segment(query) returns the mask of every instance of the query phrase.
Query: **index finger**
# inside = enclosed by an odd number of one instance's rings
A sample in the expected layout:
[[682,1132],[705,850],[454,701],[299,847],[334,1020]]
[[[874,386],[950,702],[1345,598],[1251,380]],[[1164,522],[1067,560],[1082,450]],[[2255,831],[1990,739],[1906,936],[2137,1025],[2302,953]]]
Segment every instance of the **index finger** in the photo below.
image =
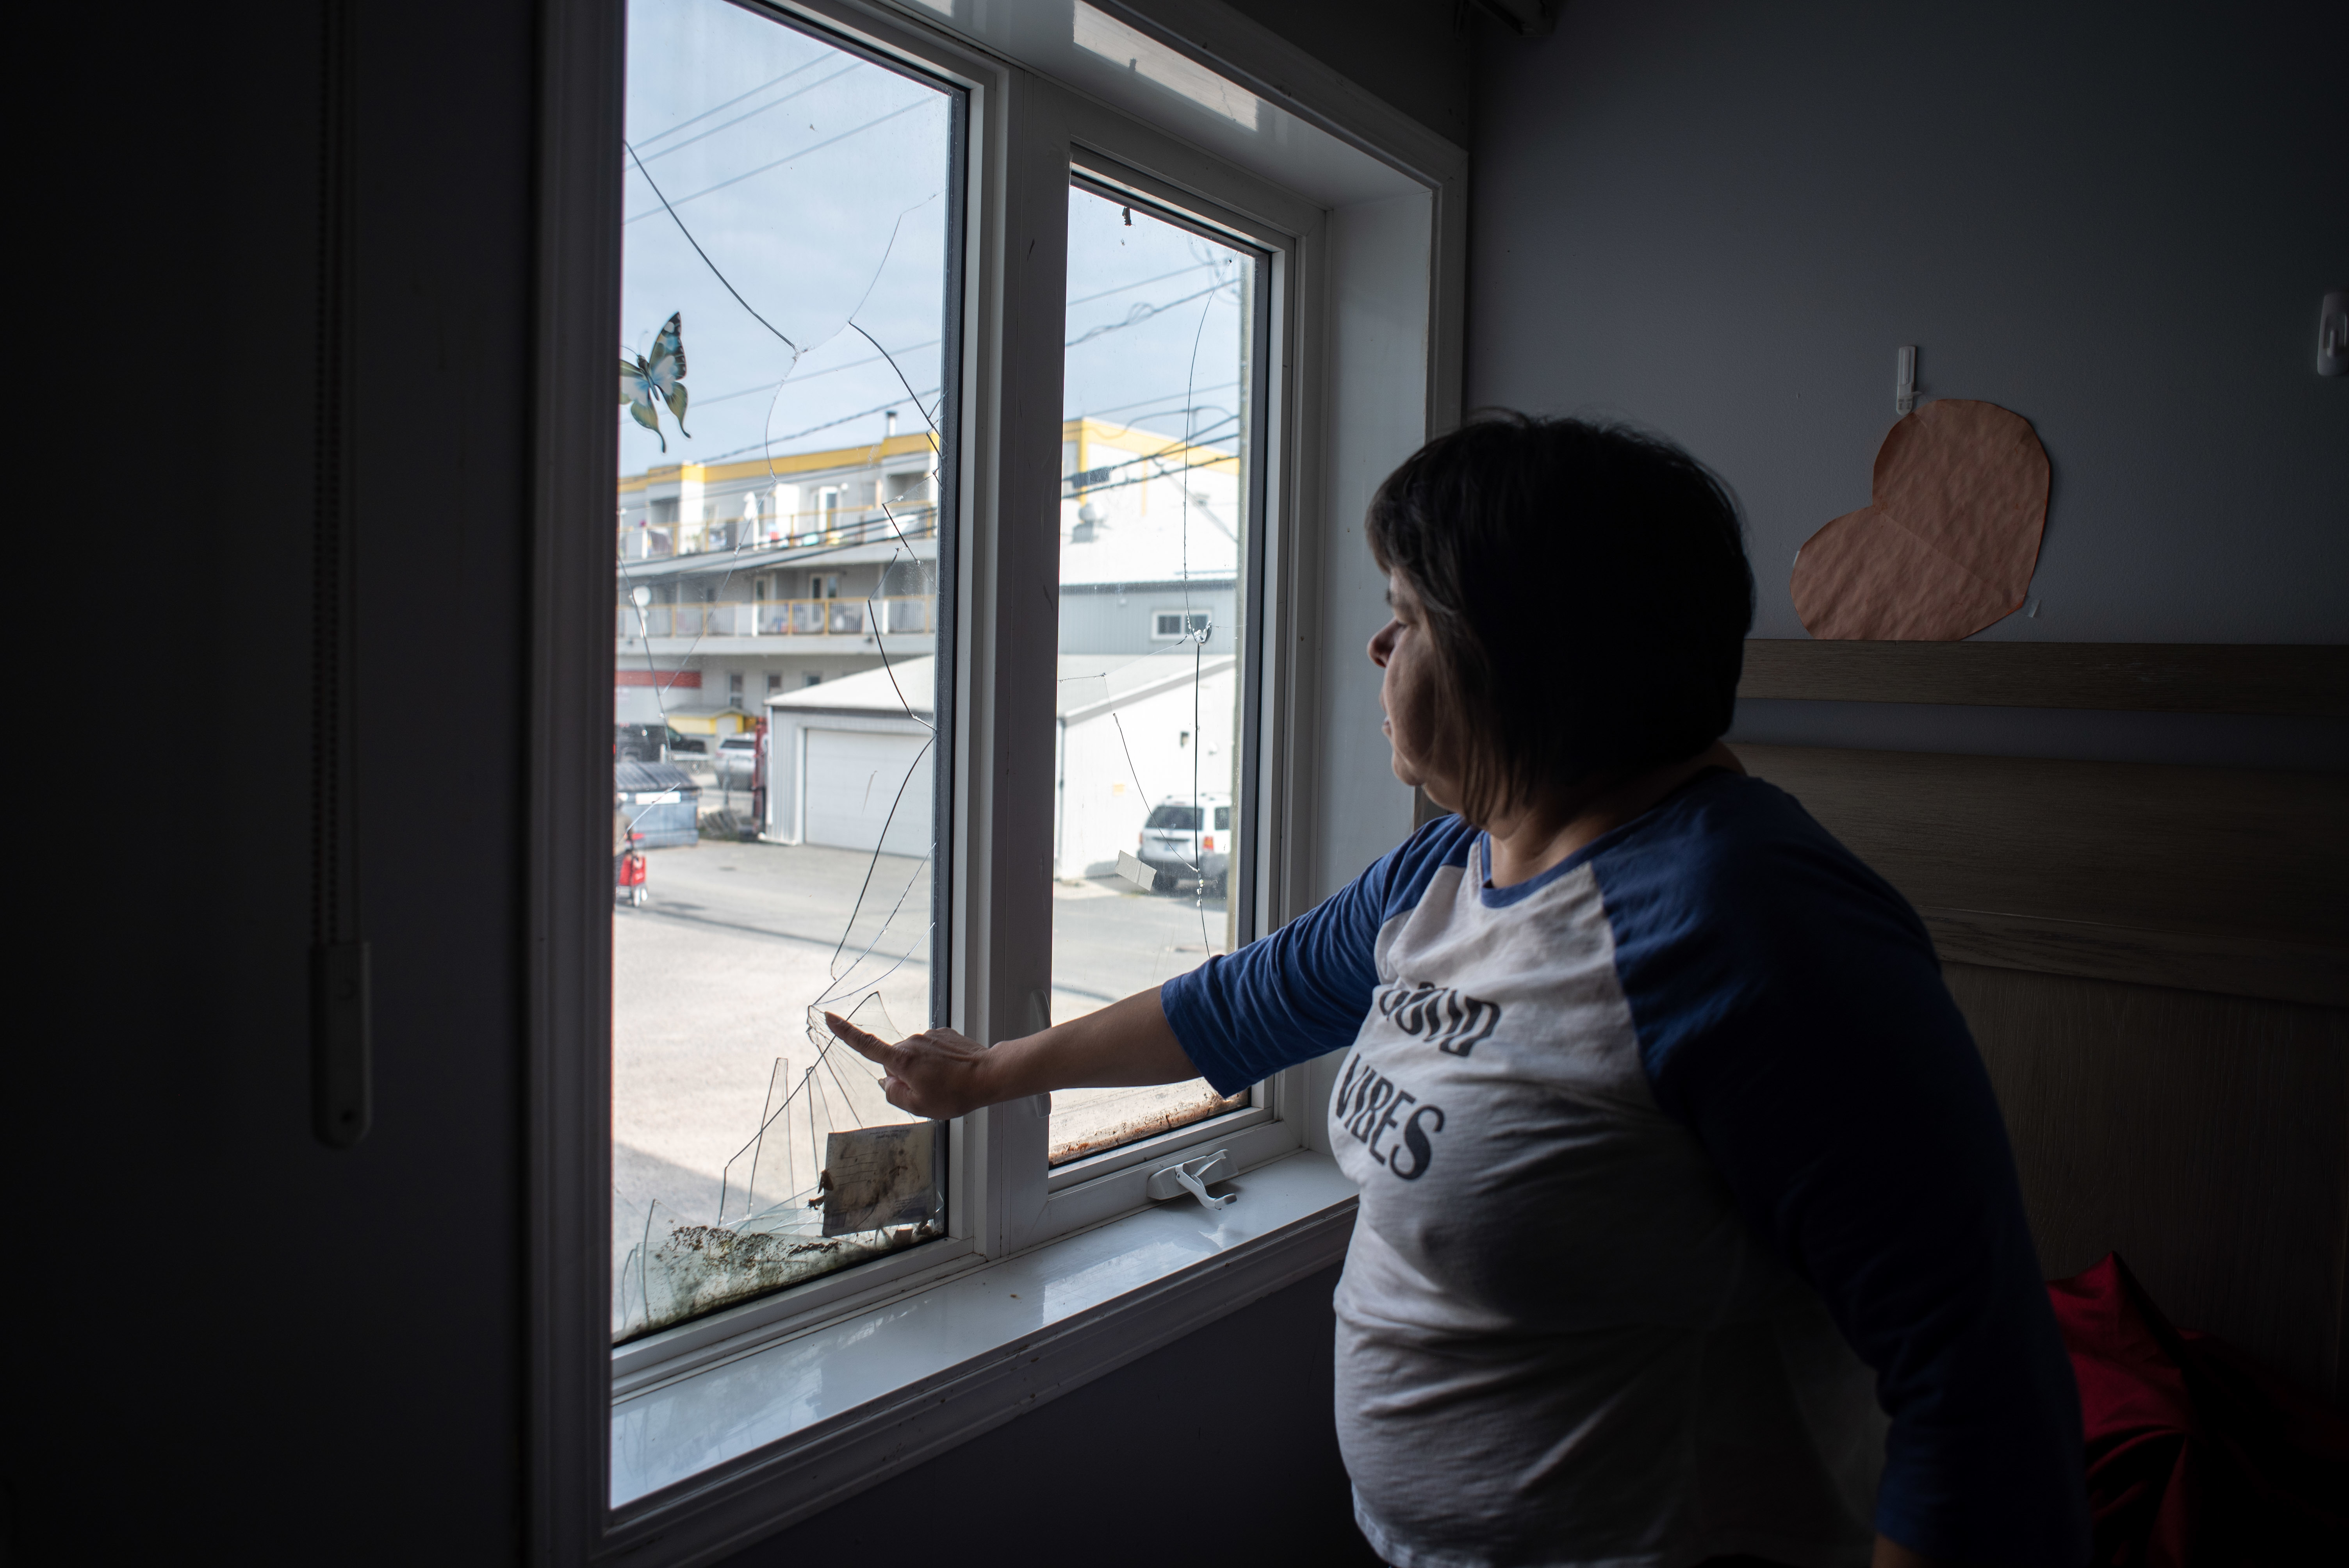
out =
[[828,1026],[835,1037],[847,1044],[868,1058],[885,1067],[893,1047],[886,1042],[827,1009],[823,1015]]

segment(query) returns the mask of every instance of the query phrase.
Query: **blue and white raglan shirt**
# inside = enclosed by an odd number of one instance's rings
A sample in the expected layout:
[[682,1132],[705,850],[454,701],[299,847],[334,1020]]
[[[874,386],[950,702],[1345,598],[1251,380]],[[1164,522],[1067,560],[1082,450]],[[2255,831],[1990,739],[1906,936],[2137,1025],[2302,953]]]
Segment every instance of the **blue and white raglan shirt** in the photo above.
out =
[[1805,1568],[1865,1564],[1877,1530],[1930,1556],[2033,1568],[2076,1568],[2089,1547],[2076,1387],[2043,1288],[1999,1109],[1920,922],[1904,900],[1771,784],[1713,770],[1542,875],[1506,889],[1489,886],[1485,838],[1453,817],[1429,824],[1337,895],[1271,935],[1164,985],[1164,1012],[1193,1062],[1226,1094],[1308,1057],[1347,1047],[1329,1115],[1340,1162],[1362,1189],[1359,1218],[1338,1295],[1337,1423],[1363,1531],[1399,1568],[1675,1567],[1744,1552]]

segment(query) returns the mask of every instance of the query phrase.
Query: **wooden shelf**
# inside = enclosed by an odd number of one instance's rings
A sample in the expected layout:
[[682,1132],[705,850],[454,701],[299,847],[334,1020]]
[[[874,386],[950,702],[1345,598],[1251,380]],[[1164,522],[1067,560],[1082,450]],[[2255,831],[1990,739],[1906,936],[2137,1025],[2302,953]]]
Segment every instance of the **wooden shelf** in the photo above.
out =
[[1787,789],[1828,830],[1896,886],[1921,912],[1945,960],[2331,1006],[2349,1006],[2349,785],[2339,774],[1742,745],[1736,752],[1754,773]]
[[1877,642],[1755,639],[1747,641],[1740,697],[2090,709],[2349,717],[2349,646],[2335,645],[2221,645]]
[[1918,909],[1943,961],[2218,994],[2251,996],[2334,1008],[2349,1007],[2349,947],[2261,936],[2157,930],[2104,923],[1926,905]]

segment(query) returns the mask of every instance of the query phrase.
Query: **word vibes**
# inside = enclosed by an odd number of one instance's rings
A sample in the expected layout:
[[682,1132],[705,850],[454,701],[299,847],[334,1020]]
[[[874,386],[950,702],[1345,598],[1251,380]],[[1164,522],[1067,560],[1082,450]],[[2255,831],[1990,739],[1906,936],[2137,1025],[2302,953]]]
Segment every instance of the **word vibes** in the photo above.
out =
[[1442,1132],[1446,1115],[1439,1106],[1424,1102],[1366,1064],[1358,1052],[1349,1056],[1332,1102],[1331,1119],[1365,1145],[1371,1158],[1402,1181],[1415,1181],[1425,1172],[1433,1160],[1432,1135]]

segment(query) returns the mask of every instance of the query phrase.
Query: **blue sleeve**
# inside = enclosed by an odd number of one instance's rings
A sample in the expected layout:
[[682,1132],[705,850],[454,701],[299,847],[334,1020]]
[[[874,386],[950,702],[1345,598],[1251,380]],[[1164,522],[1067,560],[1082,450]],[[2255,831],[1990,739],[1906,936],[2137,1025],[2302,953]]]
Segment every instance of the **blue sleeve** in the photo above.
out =
[[1932,1558],[2077,1568],[2090,1553],[2082,1428],[2075,1381],[2041,1279],[2001,1110],[1920,921],[1904,901],[1777,790],[1740,780],[1738,793],[1769,822],[1761,833],[1691,836],[1715,851],[1599,858],[1599,874],[1646,1069],[1665,1110],[1690,1126],[1722,1171],[1744,1216],[1819,1291],[1847,1342],[1877,1375],[1878,1399],[1891,1419],[1875,1522],[1881,1534]]
[[1286,1068],[1352,1044],[1370,1008],[1376,985],[1375,952],[1378,934],[1389,918],[1415,905],[1440,866],[1463,861],[1475,832],[1449,816],[1426,825],[1333,896],[1267,936],[1162,985],[1163,1010],[1186,1054],[1219,1094],[1229,1095]]

